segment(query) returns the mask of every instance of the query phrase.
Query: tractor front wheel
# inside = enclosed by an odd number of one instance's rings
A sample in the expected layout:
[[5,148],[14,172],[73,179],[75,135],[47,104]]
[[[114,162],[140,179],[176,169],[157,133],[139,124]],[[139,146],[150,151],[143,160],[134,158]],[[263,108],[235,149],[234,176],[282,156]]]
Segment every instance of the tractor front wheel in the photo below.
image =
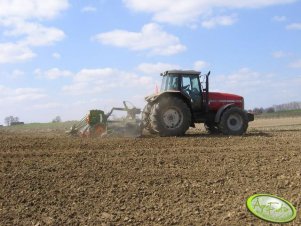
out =
[[159,102],[154,105],[151,111],[150,117],[151,125],[154,130],[159,132],[160,136],[181,136],[185,134],[189,127],[191,123],[191,113],[189,108],[185,102],[179,98],[175,97],[165,97],[167,98],[162,98]]
[[248,127],[248,120],[247,115],[244,111],[237,107],[232,107],[228,109],[222,114],[222,116],[219,124],[219,128],[221,132],[225,135],[241,135],[245,133]]

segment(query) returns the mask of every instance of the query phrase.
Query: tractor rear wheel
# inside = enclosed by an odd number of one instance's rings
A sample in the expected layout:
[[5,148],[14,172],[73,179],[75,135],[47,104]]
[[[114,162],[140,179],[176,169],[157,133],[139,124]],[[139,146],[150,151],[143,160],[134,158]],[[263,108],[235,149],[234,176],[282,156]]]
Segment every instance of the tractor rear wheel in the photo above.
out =
[[162,98],[159,102],[154,105],[151,111],[150,117],[151,125],[154,130],[159,132],[160,136],[181,136],[185,134],[189,127],[191,123],[191,113],[189,108],[186,103],[182,100],[176,97],[165,97],[167,98]]
[[156,131],[152,129],[151,123],[150,120],[150,116],[152,105],[149,103],[147,103],[147,104],[144,108],[142,112],[142,120],[143,126],[147,131],[148,129],[149,133],[154,134],[156,133]]
[[232,107],[228,109],[223,113],[223,114],[220,121],[219,126],[220,131],[225,135],[241,135],[245,133],[248,127],[248,121],[247,114],[239,108],[237,107]]

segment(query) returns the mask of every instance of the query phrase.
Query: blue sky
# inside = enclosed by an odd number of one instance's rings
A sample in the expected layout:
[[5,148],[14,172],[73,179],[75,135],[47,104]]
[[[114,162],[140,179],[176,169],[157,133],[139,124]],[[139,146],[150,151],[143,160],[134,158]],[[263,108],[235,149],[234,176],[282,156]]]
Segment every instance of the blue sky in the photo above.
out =
[[60,0],[45,1],[37,0],[0,0],[0,101],[1,107],[0,120],[9,115],[17,116],[24,122],[49,122],[58,114],[65,120],[79,119],[91,109],[103,109],[108,110],[113,106],[121,106],[124,99],[128,100],[140,107],[145,106],[144,97],[154,91],[155,84],[160,84],[160,72],[170,69],[195,69],[204,72],[211,70],[210,82],[212,91],[236,93],[245,97],[246,108],[263,107],[294,101],[301,101],[301,3],[297,0],[247,0],[243,1],[233,0],[228,1],[214,0],[113,0],[82,1]]

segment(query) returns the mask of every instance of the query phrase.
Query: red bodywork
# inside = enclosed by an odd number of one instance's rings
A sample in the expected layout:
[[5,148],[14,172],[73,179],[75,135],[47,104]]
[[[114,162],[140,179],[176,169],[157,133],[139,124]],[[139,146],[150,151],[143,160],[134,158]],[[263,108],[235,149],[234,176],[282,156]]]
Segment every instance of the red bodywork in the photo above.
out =
[[238,95],[225,93],[213,92],[209,92],[209,105],[208,103],[209,110],[214,111],[218,111],[222,106],[230,104],[233,104],[238,107],[242,109],[244,109],[244,99],[243,97]]

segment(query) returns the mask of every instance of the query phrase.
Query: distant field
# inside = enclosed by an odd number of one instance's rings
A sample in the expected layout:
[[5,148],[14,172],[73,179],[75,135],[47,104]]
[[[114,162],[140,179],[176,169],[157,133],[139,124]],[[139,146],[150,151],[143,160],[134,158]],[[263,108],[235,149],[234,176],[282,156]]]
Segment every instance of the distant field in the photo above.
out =
[[276,131],[291,130],[295,130],[297,131],[301,129],[301,116],[296,116],[294,117],[281,117],[261,118],[255,118],[254,122],[250,122],[249,125],[249,129],[250,131],[255,130],[272,130]]
[[282,111],[271,113],[264,113],[260,115],[257,115],[254,117],[259,118],[272,118],[289,117],[298,117],[300,116],[301,118],[301,109],[297,110],[294,110]]
[[12,126],[8,127],[0,127],[0,130],[4,131],[15,132],[36,132],[49,133],[57,131],[57,132],[60,131],[61,132],[69,129],[72,125],[78,123],[75,121],[67,121],[69,122],[53,123],[33,123],[21,125]]
[[[254,121],[249,123],[248,132],[273,130],[274,131],[279,130],[277,131],[292,130],[301,130],[301,116],[287,116],[290,114],[282,114],[286,116],[278,117],[274,116],[268,117],[255,117]],[[22,125],[13,126],[9,127],[0,127],[0,131],[4,131],[18,133],[34,133],[51,134],[55,133],[60,134],[64,134],[68,130],[69,130],[71,126],[78,123],[77,121],[67,121],[69,122],[53,123],[34,123]],[[203,124],[197,124],[195,128],[190,128],[186,134],[199,134],[206,133]]]
[[[272,113],[264,113],[260,115],[255,115],[255,121],[250,123],[250,128],[261,128],[266,127],[266,129],[274,126],[288,126],[292,125],[296,126],[301,124],[301,110],[293,110],[289,111],[284,111]],[[15,132],[38,132],[47,133],[57,131],[55,132],[61,131],[65,131],[69,129],[73,125],[79,122],[76,121],[66,121],[68,122],[54,123],[33,123],[8,127],[0,127],[0,130],[3,130]],[[203,125],[201,124],[196,126],[198,130],[202,130]],[[194,131],[194,129],[191,130]]]

